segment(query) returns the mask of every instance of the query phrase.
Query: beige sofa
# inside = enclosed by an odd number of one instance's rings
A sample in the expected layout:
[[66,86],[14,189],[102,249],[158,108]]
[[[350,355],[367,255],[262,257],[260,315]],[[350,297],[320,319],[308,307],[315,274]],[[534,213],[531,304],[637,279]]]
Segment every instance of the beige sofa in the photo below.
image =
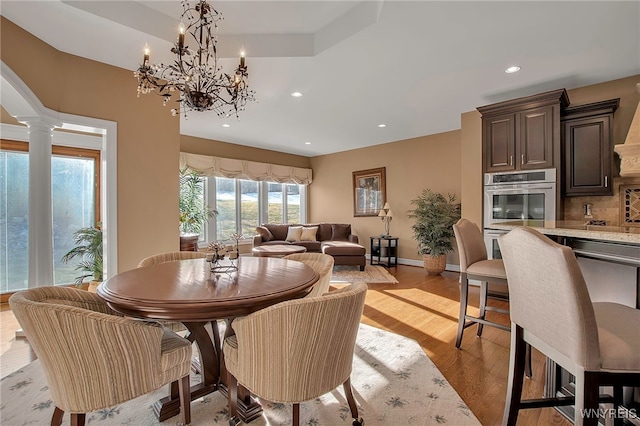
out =
[[[264,224],[256,228],[258,233],[253,240],[253,247],[264,245],[285,244],[291,244],[303,246],[310,252],[324,253],[333,256],[335,265],[350,265],[359,266],[361,271],[365,269],[366,260],[365,255],[366,249],[358,243],[358,237],[351,233],[351,224],[327,223],[320,223],[316,224]],[[296,228],[290,232],[291,226]]]

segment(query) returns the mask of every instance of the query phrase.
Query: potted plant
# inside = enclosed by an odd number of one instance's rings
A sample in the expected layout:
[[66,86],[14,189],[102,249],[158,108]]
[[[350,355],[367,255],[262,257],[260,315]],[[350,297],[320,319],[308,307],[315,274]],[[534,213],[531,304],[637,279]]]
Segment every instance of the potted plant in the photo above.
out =
[[77,286],[81,286],[86,278],[92,278],[89,283],[88,290],[94,292],[97,287],[103,280],[103,236],[100,222],[94,227],[84,227],[74,232],[73,237],[76,246],[73,248],[62,257],[63,263],[68,263],[76,257],[81,259],[75,270],[82,272],[75,280]]
[[446,254],[453,251],[452,241],[455,236],[452,226],[460,219],[460,203],[455,203],[456,199],[454,195],[448,194],[448,197],[428,189],[424,189],[421,194],[410,202],[416,208],[409,211],[409,217],[415,219],[415,224],[411,226],[415,240],[418,242],[418,253],[423,255],[424,266],[428,275],[439,275],[444,271],[446,264]]
[[206,222],[217,215],[217,211],[204,203],[204,177],[199,173],[189,169],[185,168],[180,170],[179,218],[180,222],[180,249],[184,251],[197,251],[197,242]]

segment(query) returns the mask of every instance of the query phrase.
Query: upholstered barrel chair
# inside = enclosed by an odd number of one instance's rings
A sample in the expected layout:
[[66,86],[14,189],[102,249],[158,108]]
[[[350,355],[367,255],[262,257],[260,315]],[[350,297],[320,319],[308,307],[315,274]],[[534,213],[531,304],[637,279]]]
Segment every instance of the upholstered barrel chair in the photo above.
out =
[[319,279],[314,285],[307,297],[316,297],[322,295],[328,291],[332,274],[334,263],[334,259],[332,256],[320,253],[298,253],[285,256],[285,259],[298,261],[304,263],[309,266],[319,275]]
[[[206,258],[206,253],[202,252],[184,251],[180,251],[176,252],[169,252],[153,255],[145,258],[138,263],[138,268],[150,266],[163,263],[184,260],[197,259]],[[158,321],[159,323],[175,332],[185,331],[186,327],[179,321],[170,321]]]
[[223,347],[224,358],[228,376],[230,417],[234,422],[237,404],[237,384],[239,383],[256,395],[270,401],[293,404],[293,425],[299,425],[299,403],[319,397],[342,384],[355,425],[362,424],[351,388],[350,379],[355,343],[366,296],[367,285],[363,283],[354,283],[341,289],[329,292],[320,297],[309,297],[280,303],[233,321],[232,325],[235,335],[226,338]]
[[55,407],[51,424],[60,425],[64,412],[71,413],[71,424],[84,424],[85,414],[117,405],[155,390],[168,383],[178,381],[183,424],[190,424],[190,398],[189,375],[191,360],[191,343],[157,323],[124,317],[109,308],[105,301],[95,294],[76,289],[61,287],[39,287],[15,293],[9,300],[12,311],[20,324],[43,369]]
[[138,267],[143,267],[168,262],[175,261],[192,259],[205,258],[207,254],[203,252],[181,251],[177,252],[170,252],[153,255],[145,258],[139,262]]

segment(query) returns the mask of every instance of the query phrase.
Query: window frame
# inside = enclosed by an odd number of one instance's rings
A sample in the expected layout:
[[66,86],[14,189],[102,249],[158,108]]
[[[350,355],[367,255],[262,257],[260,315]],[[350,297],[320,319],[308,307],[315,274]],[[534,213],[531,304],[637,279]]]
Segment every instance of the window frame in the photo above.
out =
[[[101,166],[101,150],[97,149],[76,147],[57,145],[52,145],[51,157],[57,156],[83,158],[93,159],[94,163],[94,226],[98,226],[101,221]],[[5,139],[0,139],[0,151],[19,152],[29,154],[29,142]],[[10,291],[5,293],[0,293],[0,302],[5,303],[14,292]],[[63,284],[55,284],[61,286],[70,286],[76,284],[70,283]]]
[[[95,227],[101,220],[101,192],[100,194],[101,187],[100,183],[101,173],[101,154],[100,150],[56,145],[52,145],[52,156],[61,156],[70,157],[89,158],[94,160],[94,191]],[[29,152],[29,142],[0,139],[0,151]]]
[[[241,232],[242,214],[241,206],[242,202],[241,197],[241,180],[246,180],[257,182],[258,194],[258,225],[265,223],[268,216],[268,184],[278,184],[282,186],[282,191],[283,217],[284,223],[288,223],[288,186],[292,183],[285,183],[262,181],[256,181],[249,179],[240,179],[234,178],[235,188],[235,202],[236,232]],[[206,176],[205,183],[205,198],[204,202],[217,209],[216,184],[216,176]],[[307,189],[308,185],[302,184],[297,184],[300,198],[300,223],[306,223],[307,219]],[[200,243],[208,243],[218,241],[217,228],[216,224],[211,224],[207,221]],[[239,242],[247,244],[252,241],[253,236],[244,235],[244,239]],[[232,240],[222,240],[220,241],[227,242]]]

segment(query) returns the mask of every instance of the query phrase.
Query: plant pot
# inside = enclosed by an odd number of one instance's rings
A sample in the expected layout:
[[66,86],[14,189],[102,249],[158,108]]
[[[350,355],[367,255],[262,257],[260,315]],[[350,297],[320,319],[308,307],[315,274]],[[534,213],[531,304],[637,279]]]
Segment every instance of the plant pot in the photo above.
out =
[[87,291],[89,292],[96,293],[97,287],[102,283],[97,281],[96,281],[92,281],[88,283]]
[[199,234],[180,234],[180,251],[198,251],[198,246]]
[[441,275],[444,271],[446,267],[446,255],[435,256],[427,255],[423,255],[423,262],[425,270],[427,271],[427,275],[433,276],[437,275]]

